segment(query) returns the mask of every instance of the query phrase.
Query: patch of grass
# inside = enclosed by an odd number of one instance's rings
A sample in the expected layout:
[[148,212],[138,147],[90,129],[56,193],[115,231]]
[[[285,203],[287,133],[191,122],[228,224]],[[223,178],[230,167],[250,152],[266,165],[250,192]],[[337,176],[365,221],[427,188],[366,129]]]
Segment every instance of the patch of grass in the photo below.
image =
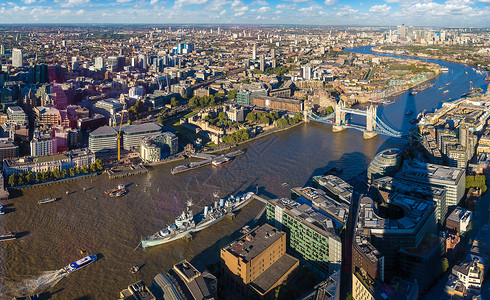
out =
[[185,115],[183,118],[187,118],[192,116],[198,113],[198,111],[195,111],[191,112]]

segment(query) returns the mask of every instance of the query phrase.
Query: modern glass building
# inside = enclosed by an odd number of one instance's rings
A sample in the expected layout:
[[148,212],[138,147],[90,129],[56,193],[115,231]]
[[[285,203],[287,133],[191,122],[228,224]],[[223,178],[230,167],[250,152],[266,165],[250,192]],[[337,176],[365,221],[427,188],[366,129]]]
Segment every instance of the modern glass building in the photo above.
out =
[[341,249],[342,243],[335,229],[335,221],[319,210],[315,209],[306,203],[302,203],[286,198],[271,200],[267,205],[267,210],[266,217],[268,223],[287,233],[287,246],[293,256],[297,257],[307,266],[311,268],[321,276],[326,279],[332,273],[340,269],[342,259],[341,254]]
[[384,150],[376,155],[368,166],[367,175],[368,180],[370,181],[378,177],[386,175],[393,175],[399,169],[401,161],[401,150],[394,148]]

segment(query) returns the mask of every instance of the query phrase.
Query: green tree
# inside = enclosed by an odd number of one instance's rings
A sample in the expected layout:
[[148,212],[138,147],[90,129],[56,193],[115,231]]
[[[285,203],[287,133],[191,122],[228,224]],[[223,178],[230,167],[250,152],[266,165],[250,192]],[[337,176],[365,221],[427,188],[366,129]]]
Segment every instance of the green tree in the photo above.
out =
[[38,184],[39,183],[43,181],[42,173],[38,172],[39,173],[35,173],[35,180]]
[[68,175],[68,173],[66,169],[63,169],[61,172],[60,177],[62,178],[66,178]]
[[276,120],[279,119],[279,115],[277,111],[271,111],[270,113],[272,120]]
[[334,110],[332,106],[328,106],[326,110],[326,114],[328,115],[332,113],[333,113]]
[[159,116],[157,120],[159,124],[163,125],[164,121],[164,117],[163,116]]
[[170,101],[171,106],[174,107],[180,106],[179,105],[180,103],[178,101],[175,97],[172,97]]
[[20,173],[19,175],[18,173],[18,177],[17,184],[20,185],[24,185],[26,183],[25,178],[25,177],[24,173]]
[[260,119],[261,123],[266,124],[264,125],[268,125],[270,124],[270,120],[269,117],[268,117],[265,115],[263,115]]
[[227,96],[228,99],[235,99],[238,92],[239,91],[235,89],[231,89],[233,90],[228,91]]
[[90,164],[90,171],[92,172],[96,172],[97,171],[97,167],[96,167],[95,163],[91,163],[93,164]]
[[443,273],[446,272],[449,267],[448,259],[447,258],[443,258],[441,263],[442,265],[442,271]]
[[74,167],[69,169],[69,173],[71,177],[74,177],[76,174],[75,168]]
[[17,185],[17,178],[16,174],[12,174],[9,176],[8,183],[11,187],[13,187]]
[[32,172],[28,172],[25,177],[26,178],[26,182],[29,183],[31,183],[33,180],[33,176]]
[[284,127],[288,125],[289,123],[287,122],[289,121],[283,118],[281,118],[277,120],[277,126],[280,127]]
[[100,159],[96,159],[95,163],[98,171],[104,170],[103,169],[103,164],[101,160]]
[[195,96],[193,96],[189,101],[189,105],[191,108],[195,108],[199,106],[199,97]]
[[294,115],[293,119],[295,123],[296,123],[300,122],[303,118],[303,115],[300,113],[298,113]]
[[128,120],[127,123],[127,125],[131,125],[132,124],[131,120]]
[[61,177],[61,173],[60,170],[56,169],[54,169],[52,173],[54,179],[56,179],[56,180],[60,178]]
[[218,92],[214,95],[215,99],[219,99],[220,100],[224,98],[225,96],[226,95],[222,92]]
[[87,174],[89,171],[89,167],[87,166],[83,166],[82,168],[82,172],[85,174]]
[[218,118],[221,122],[222,121],[227,119],[226,113],[223,111],[221,111],[218,116]]
[[255,114],[252,112],[251,112],[247,114],[246,119],[247,120],[251,122],[255,122],[257,119],[256,114]]

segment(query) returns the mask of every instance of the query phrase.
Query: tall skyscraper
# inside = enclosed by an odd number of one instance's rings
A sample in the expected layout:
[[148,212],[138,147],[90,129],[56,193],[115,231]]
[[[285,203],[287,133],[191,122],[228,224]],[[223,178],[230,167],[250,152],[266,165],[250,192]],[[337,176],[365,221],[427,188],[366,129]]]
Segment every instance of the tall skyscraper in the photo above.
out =
[[22,51],[23,50],[14,48],[12,51],[12,66],[17,67],[22,67],[23,65],[23,60]]
[[72,57],[72,62],[71,66],[72,70],[78,70],[79,68],[78,57]]
[[5,45],[0,45],[0,55],[5,55],[6,49],[5,50]]
[[255,60],[257,59],[257,55],[256,44],[253,45],[252,55],[252,59]]
[[260,69],[262,72],[265,71],[265,55],[261,55],[260,58]]
[[102,57],[96,57],[95,60],[95,68],[98,70],[102,69],[104,66],[104,58]]

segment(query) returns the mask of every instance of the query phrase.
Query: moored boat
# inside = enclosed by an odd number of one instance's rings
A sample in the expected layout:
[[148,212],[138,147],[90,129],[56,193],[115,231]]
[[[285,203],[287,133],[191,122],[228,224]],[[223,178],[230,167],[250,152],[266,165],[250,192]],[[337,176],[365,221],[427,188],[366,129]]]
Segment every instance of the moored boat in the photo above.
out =
[[225,156],[222,156],[212,161],[212,165],[215,167],[225,165],[231,163],[231,161],[232,159]]
[[52,198],[48,197],[44,199],[38,201],[38,204],[43,204],[53,202],[57,200],[57,198]]
[[253,198],[254,193],[249,192],[239,196],[231,196],[225,199],[221,199],[210,206],[205,206],[203,212],[197,215],[193,215],[192,211],[187,207],[186,211],[184,211],[176,218],[174,223],[143,239],[141,242],[143,248],[164,244],[184,237],[187,235],[200,231],[220,221],[228,215],[228,214],[239,210],[249,203]]
[[441,93],[444,94],[445,94],[449,92],[449,90],[446,90]]
[[97,256],[95,255],[89,255],[77,261],[70,263],[68,266],[64,267],[64,269],[67,273],[71,273],[76,271],[84,267],[85,267],[94,262],[97,260]]

